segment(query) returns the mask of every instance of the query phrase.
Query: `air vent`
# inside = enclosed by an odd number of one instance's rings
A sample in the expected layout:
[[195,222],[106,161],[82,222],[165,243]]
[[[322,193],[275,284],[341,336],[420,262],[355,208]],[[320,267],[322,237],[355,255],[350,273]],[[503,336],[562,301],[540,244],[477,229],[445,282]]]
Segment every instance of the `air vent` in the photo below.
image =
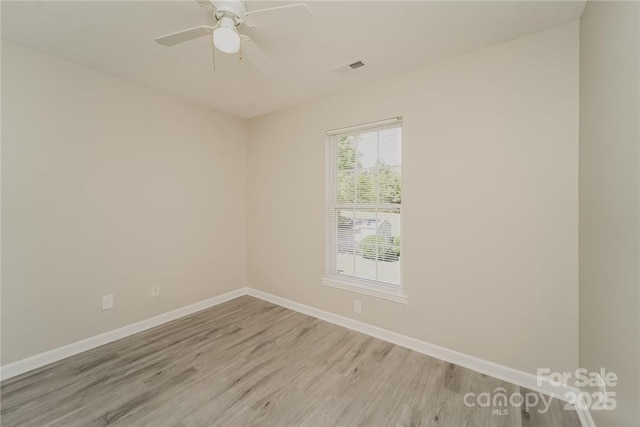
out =
[[342,75],[362,68],[366,65],[364,61],[360,59],[349,63],[347,64],[341,65],[333,69],[333,71],[337,74]]

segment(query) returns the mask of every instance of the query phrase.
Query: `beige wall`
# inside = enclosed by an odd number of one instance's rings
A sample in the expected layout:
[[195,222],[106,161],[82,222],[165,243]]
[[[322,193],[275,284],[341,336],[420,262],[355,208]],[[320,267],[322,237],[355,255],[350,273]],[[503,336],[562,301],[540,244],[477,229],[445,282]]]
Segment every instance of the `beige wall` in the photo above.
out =
[[616,393],[617,409],[612,412],[591,411],[597,425],[606,426],[616,425],[623,426],[640,425],[640,296],[640,2],[593,2],[589,1],[581,18],[580,81],[580,346],[580,366],[593,370],[603,367],[619,375],[619,385],[608,390]]
[[[246,121],[173,98],[131,83],[3,42],[2,54],[2,365],[244,286],[246,267]],[[101,311],[101,296],[114,293],[115,309]],[[150,286],[159,282],[162,295],[151,299]]]
[[[578,23],[573,23],[469,54],[373,84],[249,120],[248,178],[249,190],[248,219],[248,284],[258,289],[531,373],[541,366],[564,371],[578,367]],[[403,305],[320,285],[324,269],[325,130],[400,115],[404,117],[403,178],[403,281],[410,303]],[[363,314],[353,315],[353,299],[363,300]]]
[[[2,42],[2,229],[2,354],[4,364],[243,286],[248,239],[248,283],[256,288],[531,373],[539,366],[568,371],[578,366],[577,228],[578,24],[574,23],[466,55],[402,75],[251,120],[248,134],[243,120],[171,98],[133,84]],[[320,285],[324,267],[325,130],[398,115],[404,118],[403,278],[410,304],[403,305]],[[99,299],[106,293],[115,293],[115,309],[101,312]],[[353,299],[363,300],[363,315],[352,314]],[[150,285],[161,283],[161,297],[150,298]]]

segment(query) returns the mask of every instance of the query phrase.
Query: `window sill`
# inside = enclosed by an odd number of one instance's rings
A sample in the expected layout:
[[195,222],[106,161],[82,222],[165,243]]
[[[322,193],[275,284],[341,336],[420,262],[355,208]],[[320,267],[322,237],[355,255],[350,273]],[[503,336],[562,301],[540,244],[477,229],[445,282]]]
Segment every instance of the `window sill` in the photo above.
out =
[[402,293],[401,289],[395,290],[389,289],[385,289],[381,286],[377,286],[363,281],[351,280],[340,277],[323,277],[322,280],[323,285],[375,297],[403,304],[408,304],[408,296]]

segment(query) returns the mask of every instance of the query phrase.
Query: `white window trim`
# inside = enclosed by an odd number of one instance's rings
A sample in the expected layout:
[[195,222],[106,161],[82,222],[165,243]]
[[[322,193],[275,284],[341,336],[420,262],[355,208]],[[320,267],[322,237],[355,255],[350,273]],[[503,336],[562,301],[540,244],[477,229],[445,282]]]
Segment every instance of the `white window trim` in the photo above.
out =
[[387,300],[404,304],[408,304],[408,296],[403,293],[402,286],[401,284],[399,289],[384,289],[383,284],[375,283],[368,284],[366,280],[361,280],[342,277],[331,276],[327,275],[321,279],[323,285],[330,287],[346,290],[357,293],[376,297]]
[[[368,129],[402,124],[402,117],[398,117],[390,119],[328,131],[326,147],[326,202],[325,206],[326,226],[325,236],[326,258],[325,276],[321,280],[323,285],[383,299],[404,304],[408,304],[408,296],[404,293],[402,277],[403,264],[400,265],[400,283],[397,287],[380,282],[344,276],[337,276],[329,273],[332,269],[332,245],[329,237],[334,231],[328,214],[329,210],[336,207],[334,185],[336,162],[334,145],[333,140],[336,135]],[[402,204],[399,205],[401,218],[402,216]],[[402,254],[403,239],[400,240]],[[385,204],[380,207],[390,207]]]

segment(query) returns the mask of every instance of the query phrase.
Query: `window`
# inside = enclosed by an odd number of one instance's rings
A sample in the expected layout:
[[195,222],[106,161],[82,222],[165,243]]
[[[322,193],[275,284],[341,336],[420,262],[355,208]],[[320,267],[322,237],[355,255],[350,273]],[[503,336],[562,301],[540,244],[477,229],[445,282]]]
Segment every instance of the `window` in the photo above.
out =
[[330,145],[327,158],[328,191],[327,230],[327,277],[322,280],[325,285],[343,288],[400,302],[407,302],[401,287],[401,253],[400,249],[401,211],[401,164],[402,124],[400,117],[381,122],[328,132]]

